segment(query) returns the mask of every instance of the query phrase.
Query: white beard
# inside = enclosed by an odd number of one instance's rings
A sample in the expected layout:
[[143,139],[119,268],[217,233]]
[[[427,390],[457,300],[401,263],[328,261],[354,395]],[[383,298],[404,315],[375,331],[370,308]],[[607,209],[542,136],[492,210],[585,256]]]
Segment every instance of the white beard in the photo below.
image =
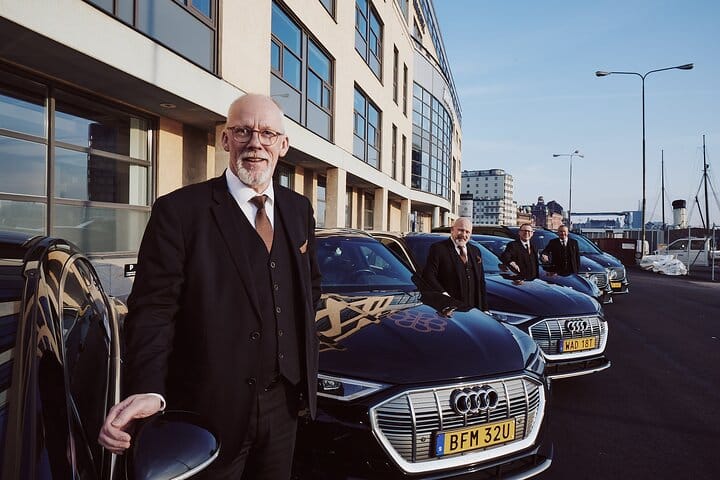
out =
[[273,173],[269,166],[261,170],[257,169],[249,170],[244,167],[241,159],[237,158],[235,162],[237,172],[237,176],[241,182],[250,187],[254,187],[267,184],[271,181]]

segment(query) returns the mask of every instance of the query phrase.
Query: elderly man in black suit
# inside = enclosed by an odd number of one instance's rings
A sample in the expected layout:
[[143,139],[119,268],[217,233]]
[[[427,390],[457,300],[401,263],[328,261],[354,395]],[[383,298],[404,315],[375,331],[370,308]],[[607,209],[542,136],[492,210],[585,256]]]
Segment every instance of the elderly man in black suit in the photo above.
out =
[[532,225],[528,223],[523,223],[519,229],[519,239],[507,244],[503,253],[501,254],[500,259],[518,276],[517,280],[520,282],[527,280],[533,280],[539,276],[538,260],[537,253],[530,241],[534,232]]
[[151,415],[165,408],[188,410],[204,415],[221,436],[221,454],[204,475],[213,479],[289,479],[299,410],[306,407],[315,415],[318,351],[315,327],[315,306],[320,294],[320,276],[316,260],[313,210],[308,199],[271,181],[277,162],[289,149],[282,111],[270,97],[250,93],[231,103],[221,144],[229,154],[229,168],[221,176],[199,184],[189,185],[157,199],[142,241],[135,281],[128,303],[129,312],[125,322],[126,343],[125,368],[127,398],[111,408],[99,437],[100,443],[117,454],[130,447],[133,420]]
[[[472,230],[472,225],[470,219],[461,217],[454,222],[448,239],[437,242],[431,245],[425,267],[422,276],[430,289],[435,291],[442,292],[465,305],[487,311],[486,286],[480,250],[475,246],[468,243]],[[442,313],[451,313],[452,307],[447,307]]]
[[578,274],[580,261],[579,246],[576,240],[569,238],[569,230],[567,226],[562,225],[557,229],[558,238],[552,239],[541,252],[541,258],[543,262],[549,262],[554,273],[562,275]]

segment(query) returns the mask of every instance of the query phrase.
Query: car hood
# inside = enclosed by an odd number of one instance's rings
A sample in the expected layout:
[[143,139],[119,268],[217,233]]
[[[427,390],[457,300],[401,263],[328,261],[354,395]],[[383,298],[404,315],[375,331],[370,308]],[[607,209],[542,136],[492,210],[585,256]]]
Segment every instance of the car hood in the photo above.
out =
[[592,260],[597,263],[604,267],[621,267],[622,263],[614,257],[603,253],[583,253],[582,256]]
[[568,288],[563,288],[551,285],[538,279],[517,284],[510,280],[498,274],[486,275],[486,283],[489,309],[513,313],[520,313],[540,317],[548,317],[595,314],[597,310],[597,304],[591,297]]
[[598,273],[604,273],[605,269],[603,264],[600,264],[589,257],[582,254],[580,257],[579,274],[591,272]]
[[490,376],[523,370],[526,356],[510,331],[494,319],[478,310],[455,311],[449,318],[438,313],[442,306],[434,307],[422,302],[418,293],[387,293],[358,296],[324,294],[316,318],[320,349],[319,368],[321,372],[391,384],[438,382],[468,377]]
[[541,271],[540,279],[550,284],[560,286],[572,288],[577,291],[591,296],[595,296],[600,294],[599,290],[592,284],[588,281],[576,274],[566,275],[551,275],[547,272]]

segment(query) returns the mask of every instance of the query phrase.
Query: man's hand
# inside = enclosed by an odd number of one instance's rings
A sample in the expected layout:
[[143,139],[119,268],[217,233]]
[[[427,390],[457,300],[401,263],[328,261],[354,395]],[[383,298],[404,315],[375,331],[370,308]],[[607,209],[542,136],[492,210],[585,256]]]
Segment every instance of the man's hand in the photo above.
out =
[[127,430],[132,426],[133,420],[148,417],[156,413],[161,410],[162,404],[160,397],[156,395],[140,394],[133,395],[120,402],[111,408],[100,431],[98,438],[98,442],[109,451],[116,454],[122,454],[131,445],[131,437]]
[[519,267],[515,261],[511,261],[509,264],[510,268],[511,266],[513,270],[517,272],[520,272],[520,268]]
[[547,263],[549,262],[549,258],[547,254],[542,254],[541,257],[542,262]]

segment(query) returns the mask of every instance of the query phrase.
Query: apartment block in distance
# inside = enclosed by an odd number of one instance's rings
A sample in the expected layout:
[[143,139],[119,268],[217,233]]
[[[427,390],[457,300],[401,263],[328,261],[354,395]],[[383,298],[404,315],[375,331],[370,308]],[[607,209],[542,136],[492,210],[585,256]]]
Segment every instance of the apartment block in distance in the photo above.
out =
[[92,257],[112,294],[128,293],[137,251],[154,199],[171,190],[221,175],[229,162],[220,140],[229,103],[246,92],[269,94],[284,108],[291,149],[278,166],[275,180],[311,199],[319,226],[401,231],[426,231],[455,219],[459,208],[461,147],[461,110],[431,0],[51,0],[3,0],[0,4],[0,204],[0,229],[59,235],[72,241]]
[[496,225],[516,225],[517,219],[517,206],[513,199],[513,177],[501,169],[492,169],[488,170],[462,171],[462,179],[461,192],[465,195],[472,195],[473,199],[472,215],[473,223],[479,225],[485,224]]

